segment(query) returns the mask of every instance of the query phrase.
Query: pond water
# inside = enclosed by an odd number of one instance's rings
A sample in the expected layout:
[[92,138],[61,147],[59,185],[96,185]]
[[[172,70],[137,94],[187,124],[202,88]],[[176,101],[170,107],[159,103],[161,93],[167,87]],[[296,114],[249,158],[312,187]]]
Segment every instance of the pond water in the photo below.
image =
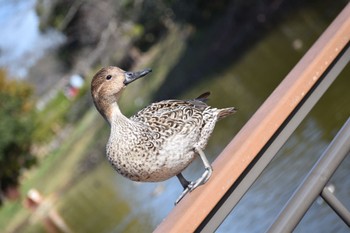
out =
[[[235,115],[219,122],[206,149],[210,161],[214,160],[217,155],[238,131],[293,67],[328,25],[330,21],[328,17],[322,17],[327,7],[319,8],[313,4],[282,18],[281,22],[247,50],[240,59],[210,77],[206,77],[195,86],[182,94],[185,98],[198,96],[204,90],[210,90],[212,94],[209,104],[217,107],[232,106],[239,107],[239,112]],[[348,65],[339,77],[283,147],[276,157],[234,210],[221,225],[217,232],[264,232],[274,219],[295,189],[302,180],[346,120],[350,115],[350,93],[347,89],[350,85],[350,66]],[[59,210],[68,225],[76,232],[151,232],[171,210],[174,206],[174,202],[182,190],[176,177],[164,182],[146,184],[132,182],[116,174],[105,159],[100,165],[80,180],[77,184],[64,194],[57,204]],[[303,219],[295,232],[350,232],[347,227],[323,201],[316,201]],[[350,210],[350,157],[348,156],[332,178],[331,182],[335,187],[335,194]],[[191,179],[197,177],[203,172],[201,163],[196,161],[183,174]],[[26,10],[33,1],[23,4]],[[155,71],[158,67],[152,67]],[[100,156],[104,156],[102,150]]]

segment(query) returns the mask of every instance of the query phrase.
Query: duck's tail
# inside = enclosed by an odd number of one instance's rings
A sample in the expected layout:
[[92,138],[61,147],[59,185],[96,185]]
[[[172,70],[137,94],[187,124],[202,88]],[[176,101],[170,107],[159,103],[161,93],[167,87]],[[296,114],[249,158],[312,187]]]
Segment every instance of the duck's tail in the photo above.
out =
[[218,118],[219,120],[225,118],[225,117],[233,114],[237,112],[238,109],[234,107],[231,107],[227,108],[219,109]]

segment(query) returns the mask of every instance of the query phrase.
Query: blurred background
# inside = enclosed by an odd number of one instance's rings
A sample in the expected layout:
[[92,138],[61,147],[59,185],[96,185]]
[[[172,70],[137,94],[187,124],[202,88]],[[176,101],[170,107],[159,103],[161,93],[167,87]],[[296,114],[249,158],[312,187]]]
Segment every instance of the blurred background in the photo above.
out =
[[[123,178],[114,171],[105,158],[105,147],[109,134],[109,127],[95,109],[90,96],[90,82],[94,73],[103,66],[116,65],[128,71],[151,67],[154,71],[146,78],[134,83],[125,91],[120,104],[123,112],[129,116],[152,101],[170,98],[193,98],[208,90],[212,93],[209,104],[218,107],[234,106],[240,108],[238,113],[218,123],[206,150],[209,160],[213,160],[288,73],[349,1],[343,0],[235,0],[197,1],[173,0],[0,0],[0,203],[0,232],[151,232],[171,210],[182,188],[176,178],[160,183],[136,183]],[[335,82],[300,126],[239,204],[216,232],[264,232],[274,219],[297,186],[303,179],[350,114],[350,68],[348,64]],[[294,232],[349,232],[348,228],[322,200],[317,200]],[[337,197],[350,209],[349,155],[332,177],[331,184]],[[203,171],[200,161],[196,161],[184,173],[188,179],[196,179]]]

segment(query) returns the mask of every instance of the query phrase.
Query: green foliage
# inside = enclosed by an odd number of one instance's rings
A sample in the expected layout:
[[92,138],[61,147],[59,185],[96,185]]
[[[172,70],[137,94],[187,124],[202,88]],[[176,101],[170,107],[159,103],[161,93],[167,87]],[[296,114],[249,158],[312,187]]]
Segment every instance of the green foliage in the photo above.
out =
[[0,70],[0,151],[0,192],[6,195],[9,188],[17,186],[19,177],[21,173],[22,169],[31,167],[36,162],[35,157],[31,154],[30,150],[32,143],[32,134],[34,130],[34,126],[33,121],[35,112],[34,107],[34,103],[31,98],[32,94],[32,89],[28,84],[13,80],[6,80],[6,75],[4,71]]
[[42,143],[46,143],[52,139],[65,122],[65,116],[71,107],[71,103],[60,90],[56,95],[45,107],[42,111],[37,112],[35,122],[37,126],[33,134],[34,139],[38,142]]

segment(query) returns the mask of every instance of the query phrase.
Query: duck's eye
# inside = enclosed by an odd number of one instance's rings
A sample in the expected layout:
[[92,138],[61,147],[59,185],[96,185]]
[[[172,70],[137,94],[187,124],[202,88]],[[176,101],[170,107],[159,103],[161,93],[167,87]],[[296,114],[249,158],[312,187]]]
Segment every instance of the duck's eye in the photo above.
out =
[[107,75],[106,78],[108,80],[110,80],[112,77],[112,75]]

